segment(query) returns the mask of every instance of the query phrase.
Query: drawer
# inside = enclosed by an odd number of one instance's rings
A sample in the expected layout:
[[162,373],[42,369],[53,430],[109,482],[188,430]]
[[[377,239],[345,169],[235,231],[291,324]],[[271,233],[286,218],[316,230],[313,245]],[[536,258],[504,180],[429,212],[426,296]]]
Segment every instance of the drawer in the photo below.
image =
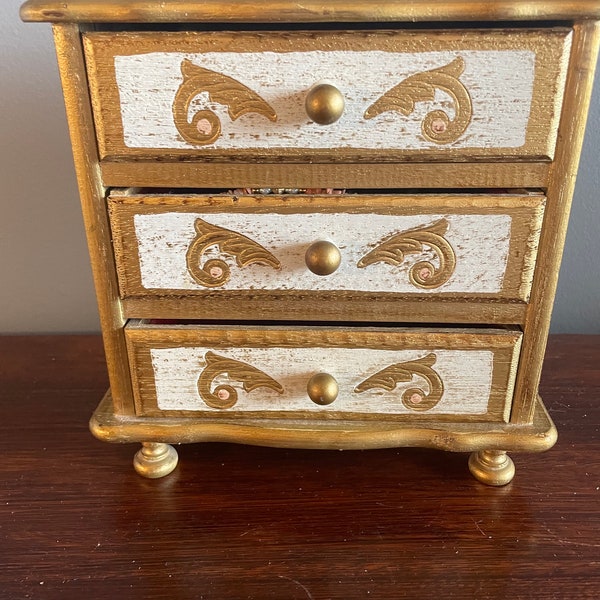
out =
[[130,321],[126,333],[137,412],[149,416],[182,416],[220,418],[263,416],[275,418],[364,419],[377,415],[390,419],[420,419],[504,422],[508,417],[522,333],[507,329],[403,329],[397,328],[229,327],[137,321]]
[[[346,194],[337,196],[295,195],[243,196],[221,195],[148,195],[114,191],[108,200],[121,294],[125,298],[203,297],[216,303],[232,294],[237,300],[236,312],[228,317],[266,318],[259,305],[255,310],[246,300],[275,293],[298,301],[298,293],[310,303],[312,297],[327,295],[332,301],[353,298],[425,298],[455,301],[468,299],[479,302],[528,301],[545,200],[541,194],[454,195],[384,195]],[[174,317],[155,311],[151,316]],[[201,314],[208,316],[208,302]]]
[[[492,157],[547,159],[553,156],[571,40],[569,28],[496,30],[260,33],[152,32],[95,32],[84,34],[85,51],[101,157],[223,160],[304,162],[317,159],[321,162],[437,161],[477,159]],[[316,122],[338,118],[328,125]]]

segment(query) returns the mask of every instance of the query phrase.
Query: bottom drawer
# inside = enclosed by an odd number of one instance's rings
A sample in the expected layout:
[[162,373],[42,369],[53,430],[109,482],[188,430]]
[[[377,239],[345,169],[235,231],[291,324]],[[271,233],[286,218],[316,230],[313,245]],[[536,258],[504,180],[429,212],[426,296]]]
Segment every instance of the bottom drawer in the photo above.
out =
[[275,327],[213,326],[190,323],[178,324],[156,321],[132,321],[127,325],[126,332],[137,414],[154,417],[249,418],[367,419],[394,420],[486,421],[507,422],[522,333],[511,329],[497,329],[298,327]]

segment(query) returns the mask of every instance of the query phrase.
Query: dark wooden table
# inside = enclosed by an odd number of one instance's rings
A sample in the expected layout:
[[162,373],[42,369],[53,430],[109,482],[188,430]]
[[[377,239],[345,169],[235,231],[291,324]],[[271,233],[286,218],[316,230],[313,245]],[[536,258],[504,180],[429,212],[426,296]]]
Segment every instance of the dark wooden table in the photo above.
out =
[[103,444],[90,436],[86,423],[107,385],[100,339],[96,336],[0,337],[0,599],[46,598],[91,600],[136,598],[147,599],[394,599],[598,599],[600,593],[600,336],[558,336],[551,338],[541,391],[560,432],[556,448],[543,455],[515,455],[517,478],[506,488],[488,488],[476,482],[468,473],[465,455],[415,449],[334,452],[286,450],[218,444],[179,446],[180,466],[163,480],[145,480],[134,473],[131,462],[136,446]]

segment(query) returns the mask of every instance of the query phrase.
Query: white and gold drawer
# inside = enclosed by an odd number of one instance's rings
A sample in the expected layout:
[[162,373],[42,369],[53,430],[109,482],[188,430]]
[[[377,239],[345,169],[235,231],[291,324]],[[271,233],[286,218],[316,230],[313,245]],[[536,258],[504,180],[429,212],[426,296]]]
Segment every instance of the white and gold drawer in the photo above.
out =
[[[184,318],[215,318],[211,311],[230,298],[235,300],[235,311],[216,318],[269,318],[265,311],[269,300],[310,303],[308,319],[327,319],[314,299],[322,298],[331,302],[407,299],[446,300],[456,305],[472,300],[481,304],[525,303],[529,296],[545,200],[542,195],[426,195],[258,196],[142,195],[114,192],[109,199],[112,232],[122,298],[158,302],[144,314],[126,311],[132,317],[181,318],[186,297],[207,300]],[[275,318],[306,318],[293,313]],[[431,317],[441,323],[440,311]],[[499,320],[487,322],[509,323],[514,321]],[[170,298],[184,300],[165,303]],[[451,319],[452,308],[444,318]]]
[[153,32],[90,32],[83,36],[101,158],[112,157],[175,160],[185,157],[218,160],[232,158],[253,162],[275,159],[296,162],[373,162],[405,159],[440,160],[497,157],[547,159],[553,156],[572,32],[566,28],[540,29],[427,31],[253,33]]
[[505,422],[508,418],[521,339],[520,331],[505,329],[442,329],[270,327],[229,327],[137,321],[132,321],[125,328],[137,413],[145,416],[234,417],[252,417],[338,419],[367,418],[376,415],[391,419],[420,419]]

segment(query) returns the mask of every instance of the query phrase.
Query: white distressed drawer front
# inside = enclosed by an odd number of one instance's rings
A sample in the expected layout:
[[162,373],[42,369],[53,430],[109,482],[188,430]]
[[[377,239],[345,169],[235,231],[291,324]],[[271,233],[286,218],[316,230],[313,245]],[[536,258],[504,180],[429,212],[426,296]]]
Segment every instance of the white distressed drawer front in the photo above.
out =
[[[386,160],[417,155],[425,159],[446,159],[450,157],[516,156],[549,157],[553,155],[570,43],[570,31],[566,29],[489,31],[252,33],[168,33],[164,32],[88,33],[84,37],[101,156],[163,156],[183,154],[200,157],[245,156],[249,161],[275,156],[297,161],[312,155],[326,161]],[[305,109],[306,94],[314,85],[324,81],[333,84],[344,96],[345,106],[342,118],[328,126],[312,122]]]
[[[353,418],[378,414],[393,418],[428,418],[465,420],[504,421],[509,410],[521,334],[506,330],[357,329],[305,328],[225,328],[194,325],[161,325],[134,321],[127,327],[127,337],[138,411],[150,416],[250,416],[255,413],[276,417]],[[336,382],[337,397],[325,406],[312,399],[307,390],[308,382],[317,373],[325,373]]]
[[[370,293],[521,300],[528,299],[544,205],[542,195],[457,196],[376,196],[372,195],[251,197],[215,196],[142,196],[113,193],[109,202],[121,292],[124,297],[194,295],[218,292],[295,291],[355,294]],[[307,266],[306,252],[314,243],[324,241],[339,249],[340,266],[328,275],[317,275]]]

